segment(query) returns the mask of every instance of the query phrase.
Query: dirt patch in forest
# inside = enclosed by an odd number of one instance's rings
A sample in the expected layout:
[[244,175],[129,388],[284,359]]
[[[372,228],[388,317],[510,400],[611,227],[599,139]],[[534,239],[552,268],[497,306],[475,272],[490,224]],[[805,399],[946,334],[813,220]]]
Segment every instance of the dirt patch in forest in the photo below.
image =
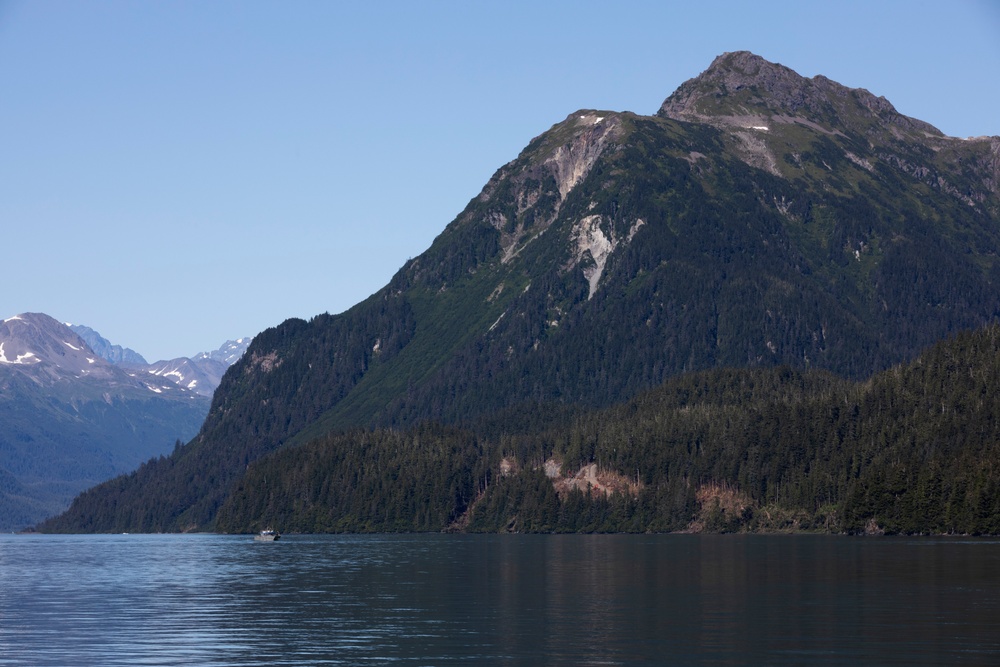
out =
[[598,493],[607,496],[617,493],[627,494],[633,496],[637,495],[642,488],[642,484],[636,480],[632,480],[618,473],[599,469],[597,465],[593,463],[582,467],[576,472],[567,476],[562,474],[562,465],[554,459],[549,459],[544,464],[544,469],[547,477],[551,480],[558,495],[562,498],[574,490],[578,490],[588,494]]
[[695,492],[695,498],[699,506],[698,513],[685,532],[698,533],[707,531],[714,532],[730,527],[735,527],[745,520],[747,511],[754,509],[754,502],[746,495],[727,483],[710,482],[700,486]]

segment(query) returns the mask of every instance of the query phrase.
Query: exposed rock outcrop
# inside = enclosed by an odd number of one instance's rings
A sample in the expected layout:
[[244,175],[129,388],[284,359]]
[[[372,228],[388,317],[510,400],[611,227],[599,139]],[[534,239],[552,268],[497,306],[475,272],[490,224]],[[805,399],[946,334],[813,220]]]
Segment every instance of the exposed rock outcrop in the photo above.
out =
[[873,123],[890,126],[904,132],[917,132],[931,136],[944,136],[939,130],[928,123],[900,114],[889,101],[860,88],[849,88],[820,75],[809,79],[780,64],[773,63],[746,50],[719,55],[705,72],[683,84],[664,101],[658,113],[662,117],[744,127],[755,118],[770,122],[801,122],[813,127],[820,125],[830,132],[837,132],[844,128],[867,131]]

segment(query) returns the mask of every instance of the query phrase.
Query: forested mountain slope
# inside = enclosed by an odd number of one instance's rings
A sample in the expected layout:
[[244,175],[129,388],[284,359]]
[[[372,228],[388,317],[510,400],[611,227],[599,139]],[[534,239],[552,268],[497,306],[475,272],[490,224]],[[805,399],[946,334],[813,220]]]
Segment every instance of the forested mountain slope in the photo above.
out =
[[[426,423],[407,429],[352,430],[279,451],[253,463],[218,512],[217,530],[248,533],[272,525],[293,532],[440,531],[758,531],[811,530],[845,532],[1000,534],[1000,394],[1000,327],[993,325],[940,343],[911,363],[885,371],[864,382],[845,381],[825,372],[775,369],[723,369],[683,375],[622,405],[600,410],[543,405],[530,408],[531,417],[506,428],[493,419],[462,429]],[[134,515],[156,516],[170,496],[149,495],[112,506],[106,503],[107,490],[96,489],[79,496],[70,513],[49,523],[47,530],[78,530],[78,517],[88,517],[107,531],[134,526]],[[159,460],[116,482],[117,489],[128,489],[131,481],[171,467],[170,460]]]
[[[947,335],[993,321],[1000,312],[1000,138],[958,140],[899,113],[883,98],[818,77],[809,79],[746,52],[720,56],[707,71],[681,86],[654,116],[595,110],[577,111],[529,143],[517,159],[502,167],[424,254],[407,263],[386,287],[345,313],[287,322],[256,337],[246,355],[224,377],[200,436],[168,459],[91,493],[111,503],[150,508],[150,497],[173,498],[150,515],[135,509],[132,530],[210,529],[230,490],[251,462],[276,449],[356,427],[403,427],[429,419],[460,426],[528,402],[599,407],[621,402],[681,374],[726,367],[823,369],[857,381],[905,360]],[[111,529],[93,516],[74,519],[82,529]]]

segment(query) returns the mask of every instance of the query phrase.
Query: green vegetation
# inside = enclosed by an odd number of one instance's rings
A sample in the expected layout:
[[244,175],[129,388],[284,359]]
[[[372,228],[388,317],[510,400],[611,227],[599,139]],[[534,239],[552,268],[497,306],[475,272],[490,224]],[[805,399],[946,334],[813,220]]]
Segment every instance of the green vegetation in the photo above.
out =
[[[1000,395],[1000,326],[992,326],[937,345],[910,365],[895,368],[863,383],[846,382],[828,374],[790,370],[722,370],[683,376],[624,405],[602,411],[549,412],[550,428],[539,431],[484,423],[476,433],[426,425],[409,431],[355,432],[323,439],[254,464],[220,514],[219,530],[247,531],[269,522],[300,531],[437,531],[458,525],[474,531],[588,531],[629,532],[686,530],[813,530],[854,532],[1000,534]],[[590,464],[640,483],[638,492],[558,494],[540,466],[549,457],[561,461],[564,472]],[[744,506],[734,513],[721,489],[743,497]],[[500,473],[500,459],[511,461],[519,472],[505,476]]]
[[0,531],[21,530],[65,509],[79,492],[125,471],[132,470],[149,457],[165,451],[180,437],[187,439],[196,434],[208,410],[208,399],[203,397],[163,398],[145,389],[113,395],[104,386],[97,389],[80,386],[44,387],[27,378],[8,376],[0,380],[0,456]]
[[[252,463],[219,509],[216,530],[248,533],[272,524],[290,532],[503,531],[541,532],[752,531],[810,530],[848,532],[1000,534],[1000,421],[1000,324],[940,343],[910,364],[893,368],[859,384],[825,373],[789,369],[723,369],[681,376],[624,404],[601,410],[542,405],[514,410],[462,429],[426,423],[409,429],[354,430],[283,450]],[[100,528],[134,527],[134,515],[153,512],[134,500],[106,506],[107,489],[80,495],[70,513],[45,525],[45,530],[80,530],[76,517],[87,516]],[[593,463],[601,473],[629,482],[609,494],[582,488],[559,491],[543,471],[546,460],[559,461],[565,476]],[[159,480],[170,459],[151,461],[130,478]],[[145,496],[169,507],[169,487]],[[108,483],[119,490],[131,487],[129,476]]]

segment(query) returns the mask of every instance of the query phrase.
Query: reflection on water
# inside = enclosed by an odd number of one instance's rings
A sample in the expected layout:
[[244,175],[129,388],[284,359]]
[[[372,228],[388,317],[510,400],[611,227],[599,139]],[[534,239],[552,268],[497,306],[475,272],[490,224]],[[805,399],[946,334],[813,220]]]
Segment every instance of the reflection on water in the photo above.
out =
[[466,664],[627,665],[879,665],[1000,664],[1000,542],[954,539],[871,539],[816,536],[286,536],[278,543],[258,543],[248,536],[0,536],[0,665],[378,665],[401,662],[416,665]]

